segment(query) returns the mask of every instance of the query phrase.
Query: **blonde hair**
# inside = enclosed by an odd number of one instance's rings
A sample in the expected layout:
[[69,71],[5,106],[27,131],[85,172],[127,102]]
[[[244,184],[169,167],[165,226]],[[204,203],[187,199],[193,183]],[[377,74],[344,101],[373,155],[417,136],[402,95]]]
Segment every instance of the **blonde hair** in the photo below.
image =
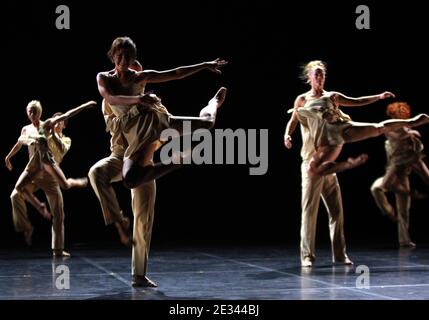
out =
[[389,117],[397,119],[407,119],[411,117],[411,109],[410,105],[406,102],[395,102],[390,104],[389,104],[386,109],[386,113]]
[[42,114],[42,107],[40,101],[36,100],[33,100],[29,102],[26,108],[26,110],[28,110],[32,108],[33,108],[37,109],[40,115]]
[[320,60],[313,60],[302,66],[301,69],[302,69],[300,79],[308,83],[309,82],[308,77],[309,72],[314,69],[317,68],[318,68],[322,69],[325,74],[327,70],[326,63]]

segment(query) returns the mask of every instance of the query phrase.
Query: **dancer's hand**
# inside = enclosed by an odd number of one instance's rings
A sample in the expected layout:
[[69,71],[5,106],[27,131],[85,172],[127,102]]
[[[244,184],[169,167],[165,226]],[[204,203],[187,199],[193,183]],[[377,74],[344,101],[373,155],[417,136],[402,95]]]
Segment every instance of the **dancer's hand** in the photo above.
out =
[[11,158],[7,157],[5,159],[5,164],[8,170],[11,171],[13,170],[13,167],[10,161],[10,159]]
[[228,63],[226,60],[222,60],[219,58],[216,59],[216,60],[209,62],[205,63],[207,64],[207,68],[211,71],[215,73],[220,74],[222,73],[220,69],[218,69],[224,66]]
[[291,149],[292,147],[292,139],[290,135],[285,135],[284,140],[284,144],[287,149]]
[[383,93],[379,95],[379,99],[381,100],[389,98],[395,98],[395,95],[392,93],[388,91],[387,91],[383,92]]
[[146,93],[142,95],[140,95],[140,103],[145,106],[149,107],[156,103],[160,102],[160,99],[154,94],[150,93]]
[[413,135],[419,138],[421,138],[421,134],[416,130],[410,130],[412,129],[408,130],[408,134]]

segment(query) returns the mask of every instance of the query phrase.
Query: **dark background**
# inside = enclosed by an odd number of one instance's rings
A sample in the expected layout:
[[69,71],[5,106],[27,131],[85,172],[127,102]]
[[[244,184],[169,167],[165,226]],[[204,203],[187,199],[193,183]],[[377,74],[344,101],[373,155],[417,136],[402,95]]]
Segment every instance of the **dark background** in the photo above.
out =
[[[371,30],[357,30],[355,26],[356,8],[362,2],[314,1],[285,2],[275,1],[250,2],[246,1],[37,1],[32,2],[6,1],[2,10],[5,25],[2,37],[2,138],[0,153],[3,159],[16,141],[22,127],[28,123],[24,108],[31,99],[40,99],[44,109],[42,119],[91,99],[101,102],[95,79],[97,73],[112,68],[106,54],[113,39],[118,36],[130,36],[137,44],[138,58],[146,69],[161,70],[222,57],[230,62],[221,76],[205,71],[184,80],[147,86],[161,96],[169,111],[178,115],[196,115],[222,84],[229,89],[226,101],[219,114],[217,128],[269,129],[269,172],[262,176],[249,176],[247,165],[219,165],[189,166],[157,181],[157,199],[153,244],[246,244],[281,243],[297,249],[299,244],[300,214],[300,134],[298,129],[294,136],[294,149],[287,151],[283,145],[283,132],[295,97],[309,88],[298,78],[301,64],[320,58],[328,64],[327,90],[335,90],[351,96],[374,94],[389,90],[410,103],[414,114],[427,111],[427,94],[428,48],[424,45],[427,15],[422,2],[412,1],[385,4],[366,2],[371,11]],[[396,226],[378,212],[368,189],[374,179],[384,174],[384,137],[374,139],[345,146],[341,159],[364,152],[369,153],[370,161],[362,167],[339,175],[344,199],[346,240],[349,246],[362,243],[396,245]],[[72,118],[65,132],[74,141],[61,166],[67,177],[84,176],[95,162],[109,154],[109,137],[99,107]],[[92,189],[64,191],[66,219],[66,245],[118,243],[113,227],[105,228],[99,204]],[[7,248],[24,247],[22,235],[14,233],[9,196],[18,177],[27,162],[27,153],[24,147],[12,160],[15,170],[10,172],[0,165],[0,246]],[[411,211],[411,235],[417,243],[428,242],[428,200],[414,201]],[[385,106],[394,99],[364,107],[344,110],[358,121],[380,121],[385,119]],[[50,248],[50,225],[29,206],[29,215],[35,226],[34,244]],[[71,30],[57,30],[55,26],[55,10],[58,4],[68,4],[71,14]],[[319,244],[328,242],[327,214],[321,205],[317,236]],[[115,187],[126,214],[131,216],[129,191],[118,182]],[[429,190],[418,179],[412,178],[414,185],[423,191]],[[427,142],[428,128],[421,128],[423,142]]]

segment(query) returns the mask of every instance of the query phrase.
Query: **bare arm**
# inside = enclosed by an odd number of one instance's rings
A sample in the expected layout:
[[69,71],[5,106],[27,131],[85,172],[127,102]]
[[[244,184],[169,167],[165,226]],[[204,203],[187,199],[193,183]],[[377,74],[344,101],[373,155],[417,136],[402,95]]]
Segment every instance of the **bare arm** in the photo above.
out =
[[63,121],[72,117],[82,111],[86,109],[94,107],[97,103],[94,101],[89,101],[77,107],[72,109],[61,115],[46,120],[45,124],[49,122],[49,125],[53,127],[56,123]]
[[138,77],[144,78],[148,83],[155,83],[164,82],[181,79],[185,78],[205,69],[207,69],[217,74],[221,74],[220,68],[227,64],[227,61],[219,59],[217,59],[209,62],[205,62],[197,64],[186,66],[182,66],[174,69],[162,71],[150,70],[146,70],[139,73]]
[[298,96],[295,101],[294,104],[294,111],[293,109],[292,115],[286,126],[284,138],[284,143],[287,149],[293,148],[292,147],[292,138],[291,136],[296,129],[298,123],[298,119],[296,115],[296,110],[300,107],[301,107],[303,103],[305,100],[303,96]]
[[[137,104],[144,104],[149,103],[147,104],[156,103],[157,99],[152,98],[150,94],[136,95],[130,96],[120,95],[116,95],[111,91],[109,86],[106,80],[106,75],[100,72],[97,76],[97,83],[99,92],[104,99],[111,105],[118,105],[131,106]],[[137,79],[137,81],[144,81],[144,79]]]
[[[8,154],[5,158],[5,164],[9,171],[12,171],[13,167],[10,161],[10,160],[22,147],[23,143],[18,139],[18,140],[12,148]],[[21,132],[21,136],[25,134],[25,128],[23,128]]]
[[334,92],[332,96],[332,98],[337,105],[339,105],[347,107],[351,107],[367,105],[376,102],[376,101],[388,98],[394,97],[396,96],[392,93],[387,91],[383,93],[376,95],[357,97],[358,98],[350,97],[346,96],[338,92]]

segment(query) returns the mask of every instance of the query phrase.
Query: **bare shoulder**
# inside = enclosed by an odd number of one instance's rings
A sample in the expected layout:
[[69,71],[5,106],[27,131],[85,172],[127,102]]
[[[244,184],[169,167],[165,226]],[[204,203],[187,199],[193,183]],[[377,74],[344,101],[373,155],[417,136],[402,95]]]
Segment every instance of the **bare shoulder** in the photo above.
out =
[[296,99],[295,100],[294,104],[294,108],[298,108],[302,107],[305,103],[306,101],[306,97],[307,93],[303,93],[303,94],[298,95]]
[[101,82],[108,81],[113,77],[113,73],[110,72],[110,71],[107,71],[103,72],[99,72],[97,75],[97,82],[103,81]]
[[26,134],[28,130],[30,125],[25,125],[27,126],[22,127],[21,131],[21,135],[25,135]]

